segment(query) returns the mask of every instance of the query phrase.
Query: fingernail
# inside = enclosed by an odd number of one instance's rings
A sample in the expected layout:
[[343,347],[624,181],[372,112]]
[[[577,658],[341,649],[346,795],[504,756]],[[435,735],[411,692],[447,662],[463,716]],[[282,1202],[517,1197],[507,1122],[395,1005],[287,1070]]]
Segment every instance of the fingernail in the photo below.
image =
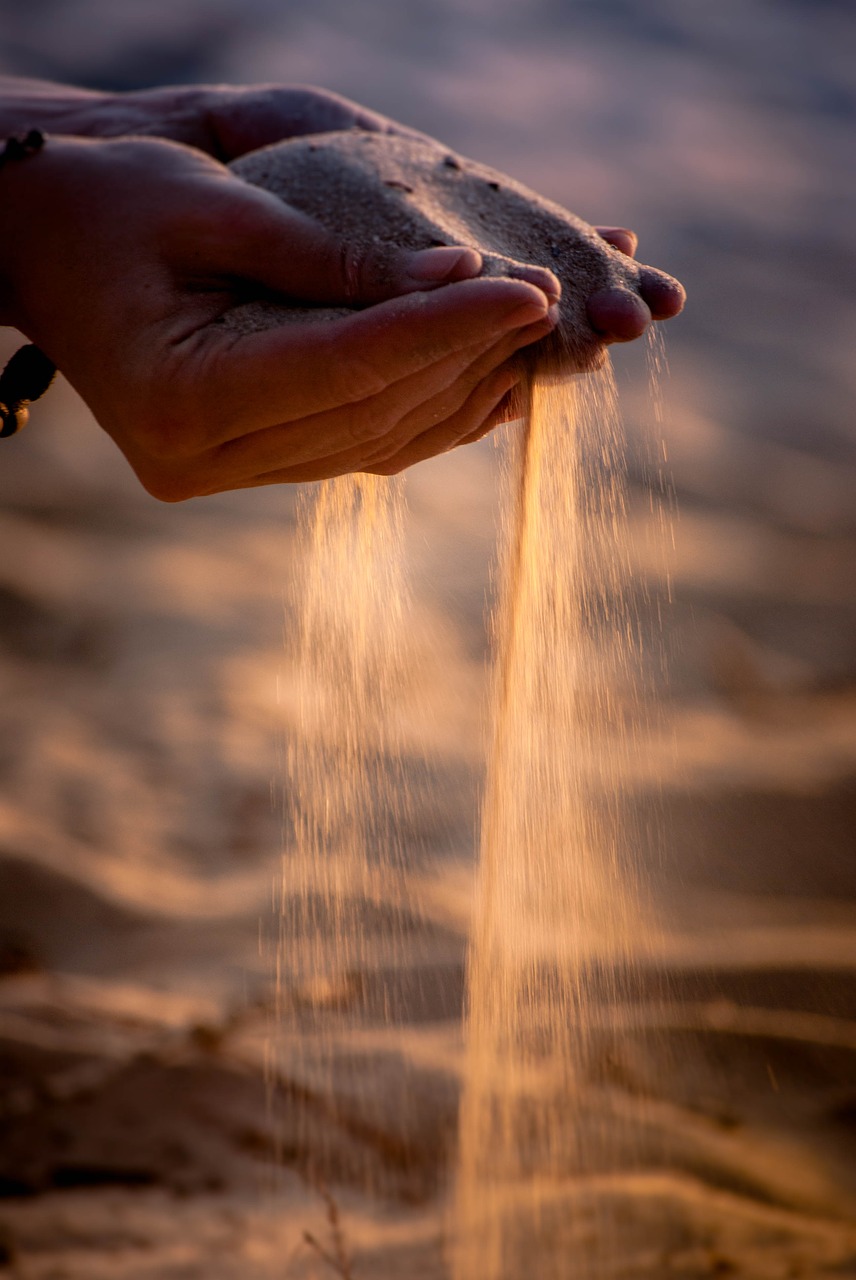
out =
[[453,246],[442,246],[412,253],[406,265],[406,272],[410,279],[422,283],[438,283],[455,281],[473,278],[479,274],[483,266],[482,256],[475,249]]
[[636,233],[628,228],[616,227],[597,227],[597,231],[602,238],[628,256],[634,256],[638,245],[638,237]]
[[662,272],[651,269],[642,269],[639,286],[641,295],[655,319],[668,319],[680,313],[686,301],[686,292],[680,282]]

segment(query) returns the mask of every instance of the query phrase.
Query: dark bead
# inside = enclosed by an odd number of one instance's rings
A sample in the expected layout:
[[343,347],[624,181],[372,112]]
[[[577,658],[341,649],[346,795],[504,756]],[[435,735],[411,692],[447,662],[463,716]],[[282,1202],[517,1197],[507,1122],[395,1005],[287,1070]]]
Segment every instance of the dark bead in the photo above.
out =
[[14,435],[25,425],[28,415],[26,409],[18,407],[12,407],[0,402],[0,439]]
[[45,136],[39,129],[32,129],[23,135],[12,135],[6,141],[0,156],[0,168],[8,161],[15,161],[23,159],[41,150],[45,143]]
[[27,344],[19,349],[11,358],[0,376],[0,401],[10,407],[38,399],[49,387],[56,373],[56,367],[38,347],[32,344]]

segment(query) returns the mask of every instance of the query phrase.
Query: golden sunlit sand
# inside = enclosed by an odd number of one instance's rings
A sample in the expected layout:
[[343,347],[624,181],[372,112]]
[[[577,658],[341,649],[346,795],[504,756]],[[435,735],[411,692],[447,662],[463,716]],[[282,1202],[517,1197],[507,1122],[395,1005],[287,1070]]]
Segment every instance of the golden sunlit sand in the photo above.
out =
[[[564,283],[560,335],[539,351],[527,418],[505,495],[506,542],[498,628],[500,649],[467,1008],[468,1036],[454,1226],[455,1279],[518,1280],[528,1261],[544,1275],[571,1276],[564,1249],[542,1241],[538,1225],[545,1186],[628,1165],[628,1140],[593,1141],[584,1115],[593,1105],[583,1079],[602,993],[589,970],[638,964],[647,958],[642,864],[629,851],[637,831],[624,823],[624,793],[636,753],[638,622],[628,607],[629,549],[624,456],[615,395],[608,374],[574,388],[564,375],[547,376],[558,355],[571,373],[603,362],[603,353],[586,315],[587,298],[605,285],[631,290],[640,271],[578,220],[511,181],[430,143],[354,132],[293,141],[248,157],[236,171],[298,205],[367,250],[378,239],[419,248],[444,239],[475,244],[487,254],[487,271],[502,275],[528,261],[551,262]],[[411,803],[394,736],[398,702],[416,658],[406,650],[409,620],[401,584],[404,512],[399,486],[370,477],[350,477],[323,484],[305,518],[302,622],[298,642],[303,740],[291,751],[289,777],[295,842],[284,858],[278,972],[281,1001],[324,986],[318,1000],[303,999],[302,1027],[290,1049],[291,1068],[333,1108],[340,1085],[334,1063],[340,1029],[329,1010],[344,1007],[353,1034],[378,1017],[357,974],[394,972],[414,958],[420,908],[406,878],[408,851],[401,835]],[[231,320],[244,330],[288,320],[287,310],[245,307]],[[558,936],[571,943],[567,960],[545,941]],[[605,1260],[613,1225],[603,1221],[600,1246]],[[348,1089],[357,1103],[365,1090],[357,1071]],[[317,1149],[308,1158],[323,1170],[327,1158]],[[408,1096],[407,1072],[392,1092]]]
[[[50,525],[33,497],[5,516],[5,588],[30,604],[6,615],[3,716],[17,748],[13,787],[3,798],[0,908],[6,972],[0,987],[4,1067],[2,1177],[18,1189],[0,1208],[4,1245],[28,1277],[242,1280],[321,1280],[325,1273],[302,1233],[329,1240],[324,1202],[294,1171],[306,1154],[320,1153],[359,1276],[439,1280],[449,1273],[448,1187],[462,1077],[463,958],[472,900],[471,850],[484,704],[482,593],[500,489],[490,446],[429,464],[408,476],[407,558],[414,568],[409,642],[417,655],[397,729],[415,814],[405,830],[413,897],[423,912],[408,925],[412,957],[395,971],[351,972],[349,984],[310,988],[281,1003],[276,1131],[270,1129],[263,1076],[273,1022],[271,885],[278,871],[281,817],[270,808],[271,740],[304,745],[296,716],[301,676],[282,650],[279,584],[299,545],[288,505],[179,511],[162,526],[127,492],[124,533],[83,493]],[[605,1009],[589,1085],[599,1100],[589,1119],[611,1147],[629,1131],[648,1168],[544,1189],[544,1212],[561,1247],[595,1260],[594,1203],[609,1198],[622,1276],[651,1277],[847,1275],[856,1251],[853,1229],[856,958],[850,849],[856,802],[846,774],[856,760],[851,704],[843,691],[791,689],[758,653],[754,703],[711,693],[698,674],[675,707],[674,734],[637,778],[635,801],[643,818],[659,793],[657,856],[648,853],[662,916],[652,969],[622,983],[621,1037]],[[319,1082],[297,1076],[306,1053],[290,1053],[308,1014],[336,1031],[335,1106],[323,1103]],[[742,568],[738,598],[765,598],[770,575]],[[676,565],[675,595],[690,589],[696,570],[692,558]],[[275,1145],[285,1163],[275,1192],[268,1168]],[[716,559],[716,522],[707,517],[705,558]],[[717,633],[699,632],[696,671]],[[372,931],[382,953],[389,945],[378,913]],[[28,681],[26,716],[10,689]],[[155,693],[162,669],[172,672],[169,690]],[[356,1190],[370,1169],[375,1195]],[[62,419],[51,447],[63,448]],[[288,616],[299,602],[287,586]]]
[[[678,479],[703,499],[678,527],[672,614],[648,492],[636,482],[585,550],[609,586],[610,618],[635,619],[648,637],[659,607],[684,638],[667,731],[638,714],[637,643],[578,648],[586,581],[572,530],[596,526],[610,505],[579,515],[572,460],[553,451],[579,445],[563,397],[541,385],[539,427],[521,489],[497,479],[490,447],[435,461],[408,477],[406,521],[396,488],[370,479],[330,489],[300,529],[288,494],[163,514],[121,487],[106,448],[86,470],[112,478],[119,500],[78,485],[64,427],[79,409],[62,388],[58,422],[3,516],[3,702],[6,784],[0,818],[2,1104],[0,1270],[27,1280],[316,1280],[336,1273],[305,1233],[335,1259],[337,1220],[354,1274],[380,1280],[542,1276],[547,1280],[856,1275],[856,930],[853,923],[856,742],[852,691],[780,659],[808,604],[846,620],[855,550],[848,532],[826,546],[829,574],[819,574],[803,537],[729,509],[728,444],[709,421],[686,427]],[[530,603],[499,628],[521,648],[487,793],[486,878],[474,894],[470,851],[485,743],[483,594],[495,526],[511,518]],[[679,601],[703,590],[750,611],[775,604],[762,641],[708,607],[689,626]],[[583,435],[615,428],[601,373],[601,394],[583,414]],[[570,220],[597,272],[626,268]],[[271,807],[272,741],[280,734],[289,779]],[[632,747],[600,742],[598,725],[626,715]],[[802,482],[798,460],[769,447],[761,461]],[[572,724],[574,767],[544,772]],[[468,1046],[463,1041],[465,950],[473,929]],[[554,801],[569,779],[598,817]],[[284,578],[290,649],[283,660],[279,587]],[[547,840],[526,864],[514,855],[547,828]],[[463,1095],[463,1173],[452,1198]],[[841,477],[815,474],[821,507]],[[325,841],[336,846],[325,876],[313,859]],[[606,759],[622,792],[603,798]],[[550,596],[546,564],[570,594]],[[408,602],[399,556],[415,570]],[[447,201],[439,235],[455,239]],[[545,689],[555,720],[537,720]],[[262,307],[252,324],[285,318]]]

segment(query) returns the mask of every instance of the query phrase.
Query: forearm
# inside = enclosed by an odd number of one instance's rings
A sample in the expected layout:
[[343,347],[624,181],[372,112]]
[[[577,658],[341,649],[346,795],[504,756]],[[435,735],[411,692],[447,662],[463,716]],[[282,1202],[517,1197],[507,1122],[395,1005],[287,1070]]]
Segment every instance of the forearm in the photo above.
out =
[[157,136],[190,145],[226,162],[246,152],[293,136],[357,128],[374,131],[411,134],[408,129],[339,96],[308,86],[263,85],[248,87],[222,85],[172,86],[122,93],[105,93],[39,81],[0,76],[0,138],[36,127],[45,133],[100,138],[127,136]]
[[35,128],[48,132],[89,136],[96,132],[96,122],[104,110],[108,95],[92,91],[37,80],[0,76],[0,139]]
[[166,88],[127,93],[107,93],[43,81],[0,75],[0,139],[35,128],[49,134],[107,138],[125,135],[154,134],[210,150],[209,105],[218,91],[207,86]]

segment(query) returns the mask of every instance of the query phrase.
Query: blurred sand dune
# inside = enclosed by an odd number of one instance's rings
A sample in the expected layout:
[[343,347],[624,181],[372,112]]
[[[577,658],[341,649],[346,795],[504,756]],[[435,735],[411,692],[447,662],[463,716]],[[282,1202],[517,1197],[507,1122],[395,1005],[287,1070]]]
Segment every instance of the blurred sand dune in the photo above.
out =
[[[848,4],[732,0],[703,8],[672,3],[475,4],[443,0],[414,11],[385,4],[150,3],[107,8],[97,0],[49,6],[0,0],[6,67],[117,86],[182,78],[313,78],[407,119],[596,220],[639,225],[644,256],[686,279],[691,304],[668,341],[673,374],[662,428],[653,421],[642,351],[615,355],[632,445],[634,551],[643,626],[664,636],[650,663],[664,706],[637,763],[633,800],[659,918],[633,1016],[607,1002],[581,1099],[568,1107],[606,1135],[620,1133],[628,1111],[645,1119],[641,1169],[556,1186],[543,1229],[556,1237],[557,1280],[571,1254],[587,1266],[603,1197],[618,1205],[621,1277],[856,1277],[856,464],[852,221],[853,13]],[[495,455],[490,443],[416,469],[407,482],[417,660],[400,718],[414,814],[407,829],[415,912],[401,964],[345,971],[313,987],[286,980],[275,1027],[273,887],[282,843],[290,840],[278,760],[297,734],[295,680],[281,637],[294,608],[294,497],[283,490],[242,493],[164,509],[146,497],[64,384],[38,406],[26,435],[4,444],[0,480],[0,1201],[0,1273],[32,1280],[311,1280],[325,1271],[304,1230],[330,1245],[329,1207],[307,1170],[333,1189],[358,1276],[438,1280],[444,1274],[446,1184],[461,1071],[460,1021],[484,721],[485,612],[496,519]],[[328,1103],[304,1052],[309,1010],[337,1035],[335,1104]],[[672,546],[652,524],[645,476],[664,446],[678,511]],[[356,997],[370,1015],[357,1033],[348,1010]],[[381,935],[389,920],[381,901],[366,926]]]

